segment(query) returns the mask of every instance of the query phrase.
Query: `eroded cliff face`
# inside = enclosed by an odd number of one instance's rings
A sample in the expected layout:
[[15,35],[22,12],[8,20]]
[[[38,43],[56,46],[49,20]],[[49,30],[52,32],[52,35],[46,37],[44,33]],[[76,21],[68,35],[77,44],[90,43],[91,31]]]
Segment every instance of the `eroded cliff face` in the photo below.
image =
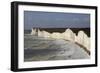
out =
[[79,31],[77,35],[70,29],[66,29],[65,32],[61,33],[57,32],[50,33],[46,31],[42,30],[44,31],[40,31],[39,28],[37,32],[36,29],[32,29],[31,35],[37,35],[39,37],[49,38],[58,39],[62,39],[67,40],[73,42],[75,42],[85,47],[87,51],[88,50],[90,53],[90,37],[87,36],[87,33],[86,35],[84,31]]
[[68,40],[74,42],[75,40],[75,35],[72,30],[68,29],[67,28],[63,34],[62,32],[62,38],[66,40]]
[[32,35],[36,35],[36,29],[32,29],[31,34]]

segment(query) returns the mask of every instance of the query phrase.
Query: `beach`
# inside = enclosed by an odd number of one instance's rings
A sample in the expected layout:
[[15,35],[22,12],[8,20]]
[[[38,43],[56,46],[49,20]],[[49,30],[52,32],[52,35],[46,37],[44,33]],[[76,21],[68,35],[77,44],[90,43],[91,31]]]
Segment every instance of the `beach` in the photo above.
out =
[[24,61],[26,62],[37,61],[41,61],[56,60],[67,60],[82,59],[89,59],[90,57],[88,53],[83,49],[85,48],[78,46],[80,45],[75,44],[75,42],[68,41],[61,39],[55,39],[45,38],[34,36],[29,34],[25,34],[24,37]]

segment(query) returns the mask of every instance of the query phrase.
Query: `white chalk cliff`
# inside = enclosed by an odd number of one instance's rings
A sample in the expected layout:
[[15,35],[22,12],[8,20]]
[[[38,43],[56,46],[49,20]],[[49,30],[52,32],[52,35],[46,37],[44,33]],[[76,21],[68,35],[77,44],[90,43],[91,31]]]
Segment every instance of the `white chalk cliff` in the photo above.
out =
[[31,35],[35,35],[36,33],[36,29],[32,29],[31,34]]
[[72,42],[76,42],[81,45],[85,47],[89,52],[90,50],[90,37],[87,36],[84,32],[85,31],[79,31],[77,36],[71,29],[66,29],[65,32],[61,33],[57,32],[50,33],[46,31],[42,30],[44,31],[40,31],[39,28],[37,32],[36,29],[32,29],[31,35],[37,35],[39,37],[50,38],[57,39],[61,39],[68,40]]
[[63,33],[62,34],[62,38],[66,40],[68,40],[74,42],[75,38],[75,35],[72,30],[68,29]]

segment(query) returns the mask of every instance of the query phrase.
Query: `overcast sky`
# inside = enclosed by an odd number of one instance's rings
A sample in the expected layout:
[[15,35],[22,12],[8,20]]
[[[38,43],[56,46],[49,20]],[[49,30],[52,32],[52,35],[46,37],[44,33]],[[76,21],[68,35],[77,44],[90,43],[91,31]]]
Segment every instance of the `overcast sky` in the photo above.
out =
[[90,14],[75,13],[62,13],[58,12],[60,13],[56,12],[46,12],[32,11],[24,11],[24,28],[27,29],[32,29],[33,27],[46,28],[90,28]]

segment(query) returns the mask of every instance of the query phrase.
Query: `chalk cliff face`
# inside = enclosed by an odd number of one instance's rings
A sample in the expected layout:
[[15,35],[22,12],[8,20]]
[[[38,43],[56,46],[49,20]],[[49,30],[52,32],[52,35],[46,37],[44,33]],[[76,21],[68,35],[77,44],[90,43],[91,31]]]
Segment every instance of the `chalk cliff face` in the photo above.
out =
[[72,30],[68,29],[63,33],[62,34],[63,39],[71,41],[74,41],[75,39],[75,35]]
[[76,41],[81,44],[84,44],[84,39],[86,39],[86,35],[83,31],[79,31],[77,36]]
[[55,32],[51,34],[51,38],[60,39],[61,39],[61,33]]
[[75,38],[75,42],[79,43],[80,44],[85,47],[89,52],[90,50],[90,39],[83,31],[79,31],[77,36]]
[[42,34],[44,38],[50,38],[50,33],[46,32],[47,31],[42,31]]
[[36,33],[36,29],[32,29],[31,35],[35,35]]
[[79,31],[77,36],[71,29],[66,29],[65,32],[61,33],[57,32],[50,33],[46,31],[42,30],[44,31],[40,31],[39,28],[37,32],[36,29],[32,29],[31,35],[37,35],[39,37],[50,38],[57,39],[61,39],[68,40],[72,42],[76,42],[80,44],[85,47],[89,52],[90,50],[90,38],[83,32],[85,31]]
[[38,28],[38,34],[37,32],[38,36],[42,37],[43,35],[43,34]]

